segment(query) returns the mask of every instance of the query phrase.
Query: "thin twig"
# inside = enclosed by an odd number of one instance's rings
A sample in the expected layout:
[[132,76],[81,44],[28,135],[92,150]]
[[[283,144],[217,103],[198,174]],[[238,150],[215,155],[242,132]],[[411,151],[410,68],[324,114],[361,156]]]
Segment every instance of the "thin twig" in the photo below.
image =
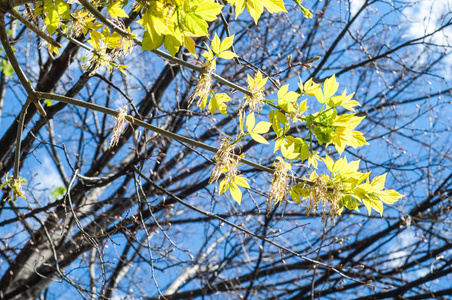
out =
[[103,76],[97,73],[96,72],[93,76],[100,78],[102,80],[112,87],[124,96],[131,106],[133,110],[138,117],[139,119],[143,119],[143,117],[138,111],[132,99],[121,89],[112,82]]
[[134,171],[138,174],[150,184],[159,191],[164,193],[173,198],[174,200],[190,209],[209,217],[217,219],[225,224],[227,224],[232,227],[243,232],[244,233],[252,236],[262,240],[275,246],[280,249],[300,258],[304,260],[332,271],[338,274],[344,278],[351,280],[357,283],[363,284],[367,286],[371,286],[369,283],[356,279],[347,275],[335,268],[319,261],[310,258],[300,254],[269,239],[264,236],[254,233],[246,229],[212,213],[198,208],[187,203],[180,198],[176,195],[158,185],[145,175],[139,170],[134,166],[133,167]]
[[[218,148],[211,146],[195,140],[191,139],[152,125],[128,115],[124,118],[129,122],[167,137],[211,152],[216,153],[218,152]],[[118,111],[91,103],[86,102],[60,95],[50,93],[36,92],[38,97],[48,99],[54,100],[82,107],[117,117],[119,113]],[[240,157],[241,162],[259,170],[274,174],[274,169],[262,165]],[[314,184],[310,181],[302,178],[291,176],[291,179],[299,183],[304,183],[310,185]]]

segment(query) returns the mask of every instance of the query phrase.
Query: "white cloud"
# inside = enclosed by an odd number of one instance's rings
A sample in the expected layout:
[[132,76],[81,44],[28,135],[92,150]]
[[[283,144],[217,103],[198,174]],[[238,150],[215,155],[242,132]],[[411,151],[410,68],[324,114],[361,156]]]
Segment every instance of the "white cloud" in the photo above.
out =
[[396,238],[398,242],[394,243],[389,252],[391,253],[388,256],[389,261],[387,264],[388,267],[393,268],[397,268],[402,266],[405,262],[406,256],[409,255],[412,250],[409,246],[415,244],[413,240],[418,239],[415,235],[414,231],[410,230],[406,230],[400,234]]
[[[451,20],[452,0],[421,0],[414,5],[404,10],[404,13],[407,18],[408,30],[407,34],[410,39],[413,39],[421,37],[425,35],[431,34]],[[448,52],[447,57],[443,60],[444,68],[447,71],[442,75],[447,79],[452,79],[452,72],[449,71],[452,69],[452,56],[449,52],[452,44],[452,26],[449,26],[426,38],[426,42],[437,45],[444,46],[446,48],[436,48],[436,50]],[[426,63],[429,59],[430,52],[425,50],[425,46],[419,46],[418,49],[423,54],[419,63]]]
[[[433,32],[450,18],[450,13],[452,9],[452,0],[421,0],[414,6],[407,8],[404,12],[410,22],[409,35],[413,37],[419,37]],[[452,41],[452,28],[449,27],[433,35],[431,39],[436,43],[446,45],[450,45]]]
[[351,0],[350,3],[350,12],[353,17],[363,5],[365,2],[365,0]]

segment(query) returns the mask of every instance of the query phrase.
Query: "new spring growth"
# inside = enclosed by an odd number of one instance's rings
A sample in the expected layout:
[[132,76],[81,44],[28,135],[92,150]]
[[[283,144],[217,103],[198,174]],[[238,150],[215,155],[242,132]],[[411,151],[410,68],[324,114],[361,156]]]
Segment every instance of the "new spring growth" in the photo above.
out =
[[239,187],[242,187],[248,189],[250,188],[246,178],[240,175],[239,176],[238,166],[240,165],[240,161],[244,156],[243,154],[239,156],[234,154],[233,151],[234,146],[230,142],[230,138],[223,138],[222,143],[215,157],[216,161],[216,164],[209,180],[209,184],[217,182],[220,177],[222,173],[226,173],[224,179],[220,182],[219,187],[219,195],[229,190],[234,201],[235,201],[239,204],[241,203],[242,193]]
[[238,56],[231,51],[229,51],[233,44],[234,35],[227,37],[221,42],[216,33],[215,36],[211,43],[212,47],[211,49],[207,44],[205,45],[207,50],[202,54],[206,61],[202,66],[204,73],[200,75],[198,82],[193,93],[190,98],[190,105],[198,97],[197,106],[201,107],[201,112],[207,105],[209,96],[211,96],[211,101],[209,105],[209,109],[213,115],[217,109],[223,114],[227,115],[227,108],[224,102],[230,101],[230,97],[225,94],[216,94],[211,90],[212,84],[212,74],[214,73],[216,66],[216,59],[220,58],[225,59],[232,59]]
[[205,73],[201,74],[198,82],[193,93],[190,98],[190,105],[197,98],[197,106],[200,106],[202,111],[205,108],[210,92],[212,85],[212,75],[215,70],[216,65],[215,61],[206,61],[203,65],[204,70],[205,68]]
[[4,188],[4,187],[8,187],[12,190],[13,194],[13,200],[16,201],[18,197],[25,199],[26,199],[25,195],[22,189],[22,184],[24,183],[25,185],[26,181],[25,179],[20,177],[16,178],[10,177],[6,174],[4,183],[0,185],[0,190]]
[[288,186],[287,182],[288,178],[288,173],[291,169],[291,165],[288,163],[286,163],[282,157],[277,157],[275,163],[274,161],[275,170],[272,181],[272,185],[266,202],[269,206],[269,212],[273,207],[274,205],[281,204],[286,198],[288,190]]
[[113,129],[113,134],[111,138],[109,148],[113,148],[112,147],[117,145],[122,134],[127,126],[127,124],[130,124],[130,122],[126,120],[127,112],[127,106],[122,107],[124,108],[119,108],[117,109],[119,112],[117,116],[113,118],[117,119]]
[[232,153],[233,148],[230,144],[230,138],[223,138],[222,143],[217,152],[215,157],[216,163],[209,180],[209,184],[214,183],[212,182],[217,182],[222,173],[226,170],[230,173],[228,174],[235,173],[236,175],[237,171],[238,157]]
[[307,187],[308,196],[305,201],[305,205],[306,213],[309,216],[311,212],[315,215],[316,211],[319,207],[319,204],[322,204],[322,221],[326,214],[326,210],[328,206],[328,194],[327,183],[329,180],[328,176],[320,175],[320,176],[314,171],[310,176],[309,180],[314,184],[311,186]]
[[248,107],[250,112],[260,111],[262,107],[262,102],[265,98],[264,89],[268,78],[263,78],[262,74],[259,70],[254,78],[248,75],[247,84],[248,82],[248,91],[252,93],[252,96],[245,95],[245,107]]

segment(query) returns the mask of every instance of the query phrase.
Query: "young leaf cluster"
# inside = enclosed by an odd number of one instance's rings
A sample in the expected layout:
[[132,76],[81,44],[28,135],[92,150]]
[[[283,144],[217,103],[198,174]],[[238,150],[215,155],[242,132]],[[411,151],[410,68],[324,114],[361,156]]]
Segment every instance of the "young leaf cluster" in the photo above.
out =
[[[229,190],[234,200],[240,204],[242,196],[241,188],[250,189],[247,179],[239,174],[238,167],[245,154],[237,156],[233,149],[243,140],[252,140],[263,145],[274,143],[273,150],[276,155],[271,186],[267,202],[270,207],[285,200],[288,193],[295,202],[304,202],[308,213],[323,206],[323,216],[327,211],[334,216],[340,215],[344,207],[356,210],[361,202],[369,211],[373,209],[382,214],[383,203],[392,204],[403,196],[392,190],[384,190],[385,174],[370,180],[369,173],[359,173],[358,168],[359,162],[348,163],[345,157],[334,162],[329,156],[322,157],[314,149],[315,145],[333,146],[341,156],[347,146],[357,148],[368,144],[362,133],[356,129],[364,118],[356,116],[354,108],[360,104],[347,91],[337,94],[339,86],[334,75],[324,81],[323,87],[312,79],[299,83],[297,91],[289,91],[289,85],[282,86],[276,93],[276,99],[266,100],[265,89],[268,79],[259,71],[247,77],[247,86],[242,101],[235,101],[226,93],[221,93],[212,87],[218,58],[229,60],[239,57],[233,50],[234,35],[229,35],[222,39],[215,33],[210,43],[205,43],[202,68],[190,67],[201,72],[190,101],[196,100],[201,111],[207,108],[212,115],[218,112],[226,116],[233,105],[238,111],[239,131],[234,139],[224,139],[217,153],[215,166],[210,183],[220,181],[220,194]],[[65,0],[43,0],[36,4],[35,15],[44,18],[44,30],[49,34],[62,33],[71,38],[85,36],[91,48],[91,58],[87,61],[93,72],[102,65],[110,70],[117,68],[124,73],[127,66],[116,63],[116,58],[127,55],[139,39],[122,20],[135,12],[139,17],[138,23],[142,28],[142,49],[154,51],[163,46],[173,57],[183,47],[196,57],[197,38],[209,36],[209,23],[218,19],[225,5],[214,0],[141,0],[132,3],[126,0],[110,0],[80,1],[81,6],[72,7]],[[226,0],[226,4],[234,8],[236,19],[246,9],[256,24],[265,10],[271,13],[286,12],[284,0]],[[126,111],[122,108],[118,116],[111,145],[116,145],[126,124]],[[309,177],[299,178],[291,172],[293,163],[306,164],[311,171]],[[325,163],[332,175],[316,175],[319,161]],[[307,136],[295,136],[290,129],[301,126],[307,129]],[[293,1],[307,18],[313,15],[298,0]],[[50,52],[59,55],[57,44],[48,45]],[[102,17],[92,6],[102,11],[109,21]],[[318,106],[322,107],[318,110],[313,110]]]

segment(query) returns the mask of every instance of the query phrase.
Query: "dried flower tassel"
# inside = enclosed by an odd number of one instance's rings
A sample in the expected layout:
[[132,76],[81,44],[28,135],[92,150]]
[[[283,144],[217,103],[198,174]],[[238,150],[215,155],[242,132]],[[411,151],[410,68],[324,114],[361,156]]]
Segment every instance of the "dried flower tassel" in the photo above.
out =
[[121,135],[124,131],[128,123],[129,124],[131,123],[130,122],[126,120],[127,112],[127,106],[122,107],[124,108],[118,108],[119,114],[115,117],[116,121],[116,122],[113,129],[113,134],[111,138],[109,148],[113,148],[112,147],[117,145],[121,136]]

